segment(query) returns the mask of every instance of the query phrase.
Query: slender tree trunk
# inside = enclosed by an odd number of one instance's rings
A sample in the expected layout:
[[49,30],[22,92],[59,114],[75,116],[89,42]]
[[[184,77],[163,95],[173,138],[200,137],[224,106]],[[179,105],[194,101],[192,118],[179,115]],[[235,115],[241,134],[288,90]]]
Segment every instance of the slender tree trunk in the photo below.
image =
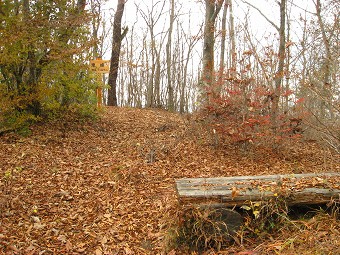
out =
[[[34,88],[36,85],[36,61],[34,52],[33,47],[31,43],[29,43],[28,48],[29,48],[28,53],[28,62],[29,70],[28,85],[33,94],[34,94],[35,90]],[[30,0],[23,0],[23,9],[24,19],[27,24],[30,24],[30,10],[29,8],[30,4]]]
[[[326,51],[326,54],[323,67],[324,71],[323,80],[323,86],[321,89],[322,98],[321,100],[320,115],[321,119],[325,118],[326,116],[326,112],[327,102],[328,100],[331,96],[331,87],[330,80],[331,74],[332,58],[331,47],[326,32],[323,20],[322,21],[321,10],[321,2],[320,0],[316,0],[316,12],[318,20],[319,25],[321,30],[322,38],[323,43]],[[329,109],[332,117],[332,107],[330,105]]]
[[166,53],[167,73],[168,93],[168,110],[170,111],[174,111],[174,93],[171,76],[171,51],[172,35],[174,19],[174,0],[170,0],[171,7],[170,16],[170,26],[168,32],[168,40],[166,46]]
[[[151,30],[150,29],[151,47],[150,51],[151,55],[151,76],[149,75],[147,91],[147,98],[146,107],[154,107],[154,83],[155,65],[155,42],[153,30],[153,26]],[[148,57],[149,56],[146,56],[146,60]],[[149,70],[149,68],[146,69]]]
[[[38,69],[37,64],[37,60],[32,43],[30,43],[26,46],[28,46],[28,52],[27,56],[28,66],[28,78],[26,86],[22,87],[25,89],[21,92],[27,93],[28,92],[31,98],[29,99],[31,100],[28,106],[28,111],[29,111],[36,116],[40,115],[41,107],[40,101],[37,98],[38,75],[37,70]],[[27,24],[31,24],[30,9],[30,0],[23,0],[23,9],[24,19]]]
[[286,12],[286,0],[281,0],[280,5],[280,18],[279,37],[280,35],[279,42],[279,50],[278,54],[279,60],[277,69],[274,82],[275,82],[274,92],[272,96],[271,120],[271,121],[274,132],[276,132],[277,126],[278,125],[277,121],[279,113],[279,103],[281,94],[282,82],[284,74],[285,51],[285,42],[286,44],[285,35]]
[[307,63],[307,49],[306,45],[308,32],[307,29],[307,25],[306,12],[303,21],[303,31],[301,43],[301,47],[302,67],[302,73],[299,95],[300,98],[306,98],[306,103],[304,104],[308,107],[305,108],[311,108],[311,102],[310,97],[307,97],[306,84],[308,72]]
[[156,64],[154,79],[155,77],[154,84],[154,88],[155,102],[155,106],[157,107],[161,107],[160,91],[161,75],[161,60],[160,62],[161,45],[160,48],[158,52],[156,50],[156,61],[155,66]]
[[203,58],[203,69],[202,80],[203,88],[202,103],[205,103],[208,99],[208,102],[212,102],[215,96],[216,92],[214,86],[214,77],[213,73],[214,69],[214,57],[215,25],[215,21],[224,1],[225,0],[205,0],[206,8],[205,20],[204,33]]
[[[183,73],[182,77],[183,77],[181,84],[180,90],[180,102],[179,109],[180,113],[185,113],[183,112],[188,111],[188,98],[187,94],[190,89],[190,85],[188,85],[188,72],[189,62],[191,59],[191,55],[194,48],[199,39],[199,37],[198,36],[194,36],[186,35],[182,27],[182,34],[184,34],[185,42],[186,40],[186,46],[183,42],[182,45],[182,61],[185,62],[181,65],[185,65],[181,68],[183,68]],[[185,50],[187,50],[186,55],[184,54]],[[190,23],[190,17],[189,19],[189,25]],[[194,68],[191,69],[194,70]],[[189,29],[190,31],[190,26]]]
[[100,24],[100,20],[101,6],[100,2],[97,0],[91,0],[91,9],[92,19],[91,23],[92,27],[92,36],[95,41],[95,43],[93,47],[93,52],[92,54],[94,59],[98,59],[97,58],[102,56],[99,55],[98,38],[98,32]]
[[122,34],[122,29],[121,22],[124,10],[125,0],[118,0],[117,9],[114,18],[113,31],[112,48],[109,77],[108,84],[110,87],[108,91],[108,106],[117,106],[117,80],[119,64],[120,52],[122,39],[123,39],[127,32],[127,27]]
[[212,4],[210,0],[206,0],[206,6],[205,25],[204,32],[203,65],[203,78],[202,76],[204,88],[202,89],[206,89],[212,85],[213,76],[214,62],[214,40],[215,20],[212,20],[212,19],[214,12],[215,7],[213,3]]
[[[287,94],[290,88],[290,73],[291,55],[290,48],[288,45],[286,52],[286,67],[285,74],[286,72],[285,87],[286,95],[284,98],[284,113],[288,113],[289,109],[289,94]],[[287,19],[286,18],[287,24],[287,36],[286,41],[289,42],[290,40],[290,25],[289,18],[287,13],[286,11],[286,15]]]
[[186,60],[183,69],[183,80],[181,85],[180,98],[180,105],[179,110],[180,108],[180,113],[184,113],[185,109],[185,103],[186,99],[185,94],[185,89],[187,85],[187,77],[189,60],[192,48],[190,44],[189,47],[186,57]]
[[236,49],[236,44],[235,33],[233,7],[232,0],[225,0],[228,2],[229,8],[229,34],[231,46],[230,54],[231,58],[230,60],[231,60],[230,66],[232,71],[232,77],[234,77],[234,75],[236,72],[236,64],[237,60]]
[[[130,41],[127,40],[127,46],[128,52],[127,57],[128,55],[128,72],[129,76],[128,89],[128,95],[127,101],[128,99],[128,104],[130,107],[134,106],[133,101],[134,96],[134,92],[133,88],[135,87],[135,81],[134,76],[135,72],[134,71],[137,66],[135,68],[133,65],[134,58],[133,49],[133,44],[134,42],[133,37],[134,31],[134,27],[133,25],[131,32]],[[129,46],[128,44],[129,42],[130,44]]]
[[229,0],[226,0],[224,4],[224,7],[222,17],[222,26],[221,31],[222,29],[221,46],[220,60],[219,69],[219,73],[218,82],[217,87],[218,85],[218,92],[217,90],[218,95],[220,95],[222,90],[223,84],[223,78],[225,63],[225,52],[226,36],[226,32],[227,12],[229,4]]

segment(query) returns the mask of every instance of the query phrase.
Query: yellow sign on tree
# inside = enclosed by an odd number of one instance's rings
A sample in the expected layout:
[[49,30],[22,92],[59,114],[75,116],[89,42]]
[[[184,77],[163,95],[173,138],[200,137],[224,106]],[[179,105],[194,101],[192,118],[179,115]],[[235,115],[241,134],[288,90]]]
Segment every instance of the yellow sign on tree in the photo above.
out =
[[109,73],[110,65],[110,60],[103,60],[99,58],[95,60],[90,60],[90,70],[95,72],[98,73]]
[[[109,73],[110,67],[110,60],[103,60],[100,58],[99,58],[95,60],[90,60],[90,70],[96,73],[98,81],[101,85],[102,81],[102,74]],[[96,91],[97,97],[97,105],[99,108],[102,104],[102,86],[98,87]]]

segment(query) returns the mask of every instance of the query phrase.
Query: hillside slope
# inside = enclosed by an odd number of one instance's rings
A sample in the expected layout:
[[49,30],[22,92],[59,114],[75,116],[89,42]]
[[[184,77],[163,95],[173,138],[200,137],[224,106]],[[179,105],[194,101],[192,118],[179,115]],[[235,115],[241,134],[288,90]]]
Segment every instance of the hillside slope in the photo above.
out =
[[[240,152],[231,146],[215,147],[210,144],[211,140],[205,129],[194,118],[186,117],[159,110],[147,110],[127,108],[107,108],[100,119],[89,123],[75,120],[38,125],[33,128],[31,136],[24,138],[10,133],[0,137],[0,254],[163,254],[164,237],[169,221],[176,214],[177,201],[174,189],[174,178],[189,177],[248,175],[335,171],[340,171],[339,157],[326,150],[322,150],[314,144],[292,143],[291,148],[274,153],[266,149],[248,152]],[[311,227],[309,232],[303,234],[310,237],[319,236],[318,245],[314,239],[296,243],[295,249],[306,249],[314,243],[313,250],[322,249],[336,253],[310,253],[314,254],[340,254],[337,237],[340,232],[339,220],[332,228],[321,224],[316,228]],[[258,248],[259,243],[245,243],[246,247],[229,249],[235,251]],[[263,243],[258,249],[270,253],[279,249]],[[280,254],[292,254],[289,246]],[[274,240],[270,243],[278,243],[283,240]]]

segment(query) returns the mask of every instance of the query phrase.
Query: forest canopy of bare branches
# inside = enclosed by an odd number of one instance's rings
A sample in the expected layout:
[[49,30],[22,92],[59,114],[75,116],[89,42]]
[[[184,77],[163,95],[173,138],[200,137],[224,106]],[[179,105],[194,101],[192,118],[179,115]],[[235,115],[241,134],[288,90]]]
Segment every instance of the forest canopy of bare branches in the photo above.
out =
[[[244,0],[192,1],[185,3],[181,1],[129,1],[125,3],[125,12],[121,26],[122,33],[120,49],[120,58],[114,91],[104,85],[104,104],[107,100],[109,91],[116,97],[115,104],[120,106],[143,107],[157,107],[184,113],[205,109],[210,114],[221,115],[223,120],[217,120],[218,124],[243,126],[242,130],[221,130],[224,136],[243,132],[243,139],[251,139],[245,130],[256,126],[267,125],[267,117],[274,134],[277,130],[289,128],[296,133],[303,132],[311,138],[320,138],[332,148],[339,150],[339,44],[339,2],[332,0],[303,1],[299,5],[292,1],[267,1],[270,12],[262,5],[256,6]],[[116,11],[115,1],[93,0],[88,2],[59,0],[52,3],[26,0],[22,1],[1,1],[0,6],[0,33],[1,37],[0,79],[2,126],[14,126],[54,114],[59,111],[84,108],[87,113],[95,103],[95,89],[98,85],[97,80],[87,69],[89,59],[106,58],[111,47],[113,15],[108,9]],[[255,13],[258,20],[260,29],[253,23]]]
[[[259,123],[264,123],[263,118],[269,117],[272,128],[286,130],[307,135],[311,139],[321,139],[334,149],[339,150],[339,98],[340,94],[338,69],[339,65],[339,3],[335,1],[301,1],[298,5],[292,1],[268,1],[264,4],[256,6],[249,2],[241,0],[209,1],[176,1],[173,7],[168,1],[128,1],[125,17],[126,26],[129,26],[129,32],[123,41],[117,86],[118,104],[122,106],[143,107],[158,107],[174,110],[182,113],[205,109],[215,112],[228,112],[223,119],[227,126],[242,125],[254,119]],[[102,55],[105,55],[105,43],[101,45]],[[224,136],[231,131],[223,130]]]

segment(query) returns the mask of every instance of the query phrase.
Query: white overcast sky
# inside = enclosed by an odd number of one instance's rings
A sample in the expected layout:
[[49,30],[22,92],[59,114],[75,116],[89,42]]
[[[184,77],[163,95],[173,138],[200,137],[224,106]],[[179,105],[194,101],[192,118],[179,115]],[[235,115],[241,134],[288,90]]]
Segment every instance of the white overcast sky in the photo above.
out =
[[[142,29],[146,29],[146,25],[143,19],[136,11],[136,6],[139,6],[146,14],[153,4],[159,3],[156,5],[160,7],[165,3],[163,19],[161,18],[156,29],[162,30],[165,25],[165,31],[168,27],[169,5],[170,0],[127,0],[125,7],[122,23],[130,28],[135,22],[135,31]],[[272,35],[276,33],[275,29],[258,13],[258,11],[247,5],[240,0],[233,0],[233,8],[236,26],[244,23],[246,14],[248,15],[250,28],[253,34],[260,40],[265,36]],[[203,0],[175,0],[176,7],[181,9],[180,13],[185,13],[179,18],[184,20],[184,23],[189,21],[189,11],[191,14],[190,26],[192,34],[195,34],[195,30],[199,31],[197,27],[204,22],[205,5]],[[247,0],[257,7],[272,21],[279,26],[279,7],[276,0]],[[294,4],[300,7],[299,8],[288,3],[288,12],[290,12],[290,20],[297,20],[300,15],[304,16],[304,9],[314,12],[313,1],[309,0],[293,0]],[[106,12],[106,17],[109,17],[109,13],[113,15],[117,6],[117,0],[108,0],[104,7]],[[298,33],[299,28],[297,23],[291,22],[292,37],[297,39],[299,38],[293,34]]]
[[[245,4],[240,0],[233,0],[234,15],[236,19],[243,21],[246,13],[249,15],[253,27],[271,28],[269,24],[257,11]],[[136,17],[136,5],[145,10],[148,6],[150,9],[152,5],[158,3],[158,6],[161,6],[163,2],[166,2],[167,7],[170,0],[127,0],[125,6],[123,19],[123,23],[132,24],[137,20],[143,23],[143,21],[140,17]],[[279,21],[279,8],[276,0],[247,0],[252,4],[257,7],[270,19],[278,25]],[[200,22],[204,20],[204,0],[175,0],[175,4],[182,7],[183,12],[191,10],[192,15],[195,15],[196,22]],[[304,13],[303,9],[313,11],[313,0],[292,0],[296,6],[292,9],[292,13],[295,18],[300,14]],[[117,5],[117,0],[108,0],[105,6],[106,10],[110,9],[113,14]],[[165,7],[165,12],[169,9]],[[288,7],[291,6],[288,2]]]

